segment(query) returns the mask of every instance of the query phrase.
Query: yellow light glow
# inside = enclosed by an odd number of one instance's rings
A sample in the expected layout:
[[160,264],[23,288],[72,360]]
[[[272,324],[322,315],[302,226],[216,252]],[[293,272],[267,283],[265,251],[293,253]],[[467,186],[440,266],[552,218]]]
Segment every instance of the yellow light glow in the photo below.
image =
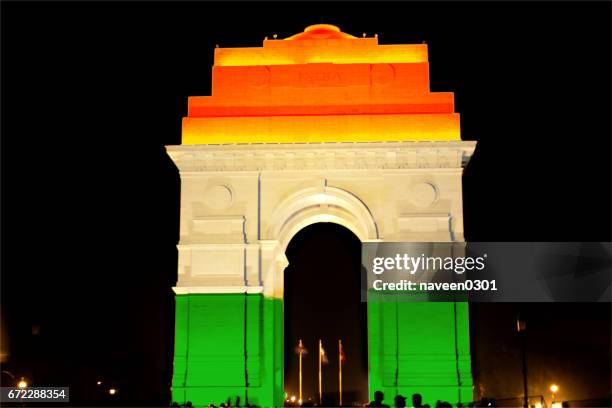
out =
[[460,123],[458,114],[437,114],[387,115],[373,115],[286,116],[272,117],[243,117],[183,118],[182,144],[223,144],[246,143],[303,143],[342,142],[416,141],[445,141],[460,140]]
[[420,44],[378,45],[378,37],[370,38],[358,38],[343,32],[336,26],[320,24],[308,27],[302,32],[282,40],[263,40],[263,47],[219,48],[215,49],[215,66],[226,66],[285,65],[291,64],[326,63],[346,64],[351,63],[410,63],[427,62],[427,44]]
[[[339,40],[350,42],[342,47],[325,47],[324,43],[311,48],[299,47],[300,53],[296,52],[296,47],[283,49],[279,47],[272,47],[269,40],[264,42],[264,47],[252,48],[215,48],[215,66],[253,66],[288,65],[298,63],[334,63],[339,64],[362,63],[412,63],[427,62],[427,46],[423,44],[413,45],[378,45],[376,39]],[[372,46],[360,46],[355,42],[370,42]],[[362,53],[355,53],[355,49],[359,49]]]
[[291,396],[291,402],[295,402],[296,398],[295,396]]
[[550,387],[550,391],[554,393],[558,392],[559,388],[558,385],[554,384],[553,383]]
[[558,402],[554,402],[556,403],[552,403],[551,407],[554,408],[562,408],[562,403]]
[[108,391],[109,394],[111,395],[115,395],[117,392],[118,391],[114,388],[110,388]]
[[542,404],[540,403],[536,403],[535,406],[535,408],[542,408]]
[[23,389],[28,387],[28,385],[27,381],[25,381],[23,377],[22,377],[18,384],[17,383],[18,388]]
[[379,45],[377,36],[370,38],[359,38],[343,32],[336,26],[325,24],[317,24],[306,28],[303,32],[291,36],[283,40],[277,40],[275,35],[273,40],[264,39],[262,47],[244,48],[215,48],[215,66],[224,66],[286,65],[290,64],[329,63],[343,64],[356,63],[410,63],[427,62],[427,44],[421,44]]

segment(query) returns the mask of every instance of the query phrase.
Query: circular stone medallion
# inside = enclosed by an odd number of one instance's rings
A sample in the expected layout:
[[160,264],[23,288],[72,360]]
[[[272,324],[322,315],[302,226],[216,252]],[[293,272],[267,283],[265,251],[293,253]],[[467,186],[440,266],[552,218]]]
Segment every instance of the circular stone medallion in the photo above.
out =
[[233,196],[230,188],[224,185],[216,185],[207,189],[205,195],[205,202],[210,208],[219,210],[222,209],[226,209],[230,207],[232,203]]
[[411,199],[414,205],[418,207],[426,207],[430,206],[434,204],[438,198],[438,191],[435,185],[431,183],[427,182],[422,182],[416,184],[412,186],[411,191]]

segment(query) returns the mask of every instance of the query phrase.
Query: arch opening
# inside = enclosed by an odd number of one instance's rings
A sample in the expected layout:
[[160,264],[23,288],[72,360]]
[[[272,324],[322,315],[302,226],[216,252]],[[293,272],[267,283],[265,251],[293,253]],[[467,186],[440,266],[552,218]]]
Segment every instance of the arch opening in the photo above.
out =
[[321,339],[329,362],[322,368],[323,402],[325,406],[337,406],[339,401],[339,348],[338,339],[342,340],[345,361],[342,365],[344,405],[368,401],[367,305],[361,301],[361,242],[358,236],[346,227],[335,222],[316,222],[301,229],[292,237],[286,248],[286,256],[289,263],[284,272],[284,388],[290,398],[293,394],[299,400],[299,356],[295,349],[301,339],[308,353],[303,356],[302,367],[302,397],[304,403],[318,403],[318,340]]

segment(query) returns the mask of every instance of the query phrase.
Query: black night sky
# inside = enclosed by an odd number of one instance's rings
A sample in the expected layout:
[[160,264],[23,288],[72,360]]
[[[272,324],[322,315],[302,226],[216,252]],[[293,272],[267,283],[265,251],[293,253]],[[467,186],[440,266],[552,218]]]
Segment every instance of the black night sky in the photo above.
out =
[[[174,311],[179,215],[179,175],[163,147],[180,143],[180,125],[189,95],[209,95],[214,46],[260,46],[264,36],[286,37],[318,22],[334,24],[354,35],[378,33],[380,44],[428,43],[432,91],[454,91],[464,139],[480,142],[464,176],[465,237],[470,241],[611,241],[610,94],[610,2],[375,2],[304,3],[272,2],[174,2],[1,2],[2,102],[2,264],[2,352],[10,354],[2,367],[41,385],[71,386],[71,401],[77,405],[110,405],[97,394],[95,380],[115,381],[121,392],[116,404],[168,406],[172,367]],[[521,310],[530,321],[530,371],[536,395],[553,381],[563,384],[561,399],[603,398],[610,394],[610,304],[484,304],[471,307],[473,373],[481,394],[501,398],[521,394],[520,355],[515,330],[516,313]],[[309,334],[307,348],[315,355],[317,332],[328,339],[330,354],[340,333],[361,334],[358,298],[337,299],[331,294],[359,264],[358,241],[342,228],[321,224],[300,232],[287,250],[293,273],[287,280],[288,333],[297,337],[300,326]],[[308,315],[298,301],[313,301],[314,293],[296,291],[309,280],[306,275],[336,248],[337,274],[327,274],[329,285]],[[351,374],[345,380],[356,390],[364,385],[363,339],[346,345]],[[287,364],[286,384],[295,384],[295,370]],[[316,321],[319,310],[329,310],[325,318]],[[293,347],[294,338],[286,338],[286,348]]]

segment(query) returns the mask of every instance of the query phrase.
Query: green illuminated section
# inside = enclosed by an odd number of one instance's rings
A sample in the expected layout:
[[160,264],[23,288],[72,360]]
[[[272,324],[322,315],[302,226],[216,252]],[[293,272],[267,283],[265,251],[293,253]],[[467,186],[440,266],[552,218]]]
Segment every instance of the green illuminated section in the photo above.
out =
[[[190,401],[196,406],[217,405],[230,399],[235,404],[236,395],[240,397],[242,407],[247,402],[264,407],[283,406],[283,305],[281,299],[267,298],[259,294],[198,294],[176,296],[176,322],[174,368],[172,387],[172,400],[181,403]],[[459,401],[464,403],[472,400],[472,381],[470,363],[468,304],[464,302],[399,302],[396,294],[387,294],[368,299],[368,313],[369,392],[372,399],[375,390],[382,390],[389,402],[397,394],[409,396],[417,392],[423,395],[423,401],[433,406],[438,399],[455,403]]]
[[392,400],[394,395],[401,394],[409,397],[414,393],[420,393],[423,397],[423,402],[433,406],[438,399],[450,402],[454,405],[458,402],[466,403],[472,400],[472,383],[470,353],[468,302],[415,302],[397,301],[397,294],[385,294],[384,302],[382,298],[368,298],[368,325],[369,389],[371,399],[376,390],[384,391],[386,400]]
[[172,400],[181,403],[191,401],[196,407],[213,403],[217,406],[230,398],[233,404],[238,395],[243,406],[247,402],[261,406],[281,406],[283,397],[283,319],[282,299],[265,298],[261,295],[231,294],[176,295],[175,345],[174,370],[172,384]]

